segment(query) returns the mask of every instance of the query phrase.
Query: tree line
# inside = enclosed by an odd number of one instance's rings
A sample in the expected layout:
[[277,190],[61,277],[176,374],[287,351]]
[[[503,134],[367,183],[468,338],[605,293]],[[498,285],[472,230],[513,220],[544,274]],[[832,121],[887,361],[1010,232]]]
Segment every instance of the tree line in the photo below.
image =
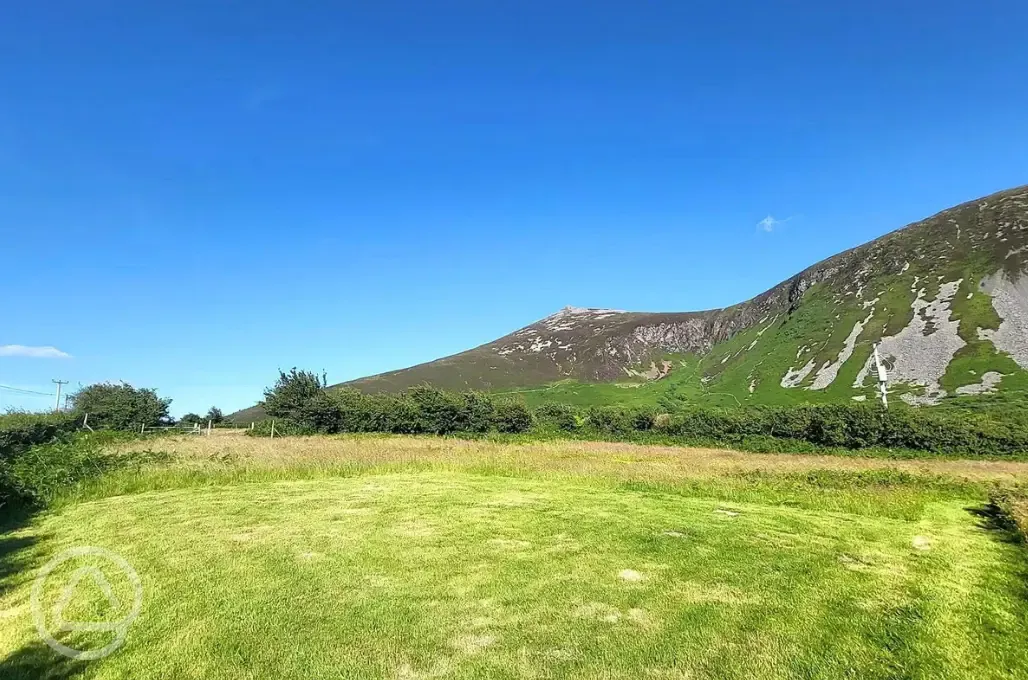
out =
[[[804,451],[835,448],[856,449],[898,449],[950,454],[1002,456],[1028,454],[1028,423],[1018,418],[1005,419],[991,414],[899,406],[888,410],[876,404],[830,404],[791,406],[748,406],[721,408],[687,405],[676,408],[605,406],[584,409],[562,403],[549,403],[533,410],[518,401],[476,392],[449,392],[428,386],[418,386],[397,394],[366,394],[350,389],[327,390],[314,373],[295,369],[280,373],[276,383],[265,391],[264,411],[275,420],[277,434],[323,434],[373,432],[408,434],[552,433],[606,439],[662,439],[670,442],[724,444],[769,451]],[[267,434],[269,422],[256,427],[254,434]]]

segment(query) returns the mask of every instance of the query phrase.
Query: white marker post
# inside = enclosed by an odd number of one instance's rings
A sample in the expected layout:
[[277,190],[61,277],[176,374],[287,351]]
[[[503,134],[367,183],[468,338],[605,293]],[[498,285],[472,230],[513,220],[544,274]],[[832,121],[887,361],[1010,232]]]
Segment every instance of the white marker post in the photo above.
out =
[[888,408],[887,388],[888,376],[887,371],[880,357],[877,343],[873,348],[873,354],[877,370],[881,400],[884,407]]

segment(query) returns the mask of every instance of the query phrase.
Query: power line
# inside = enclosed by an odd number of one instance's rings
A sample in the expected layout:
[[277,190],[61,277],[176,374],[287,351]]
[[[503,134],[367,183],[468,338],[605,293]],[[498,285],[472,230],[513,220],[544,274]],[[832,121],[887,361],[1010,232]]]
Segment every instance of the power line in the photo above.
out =
[[50,397],[54,396],[54,393],[42,392],[20,388],[15,387],[7,385],[0,384],[0,389],[20,393],[37,395]]

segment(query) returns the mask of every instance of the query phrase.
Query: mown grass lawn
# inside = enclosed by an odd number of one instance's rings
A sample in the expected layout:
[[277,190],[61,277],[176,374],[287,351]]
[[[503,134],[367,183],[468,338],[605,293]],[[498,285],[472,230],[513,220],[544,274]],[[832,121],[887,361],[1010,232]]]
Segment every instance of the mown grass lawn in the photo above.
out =
[[[304,479],[273,479],[205,484],[193,473],[178,487],[84,500],[65,505],[3,536],[0,597],[0,678],[111,678],[1028,678],[1028,607],[1024,549],[970,510],[982,504],[973,493],[929,491],[916,500],[917,480],[875,492],[873,505],[821,503],[815,488],[773,493],[764,481],[727,501],[721,485],[628,483],[580,475],[386,466]],[[103,660],[80,664],[63,660],[39,642],[29,609],[31,581],[40,565],[63,549],[80,545],[104,546],[128,559],[143,580],[144,604],[121,649]],[[100,592],[86,588],[71,606],[81,619],[97,618],[109,605]],[[52,609],[58,596],[54,591],[44,601]],[[113,584],[124,602],[125,584]]]

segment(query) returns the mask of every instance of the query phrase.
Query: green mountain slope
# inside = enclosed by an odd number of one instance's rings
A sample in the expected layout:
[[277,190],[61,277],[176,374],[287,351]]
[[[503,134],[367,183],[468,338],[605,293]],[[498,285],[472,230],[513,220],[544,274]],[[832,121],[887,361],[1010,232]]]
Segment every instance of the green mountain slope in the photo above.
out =
[[[471,389],[520,394],[530,403],[557,400],[580,404],[700,402],[729,405],[739,403],[791,403],[874,399],[876,385],[868,364],[875,342],[890,371],[890,393],[913,405],[1028,403],[1028,248],[1028,187],[1020,187],[963,204],[818,263],[751,300],[725,309],[683,313],[637,313],[612,310],[568,308],[491,343],[429,363],[341,384],[368,392],[392,392],[425,383],[452,390]],[[244,420],[260,414],[249,409],[239,414]]]
[[874,397],[874,381],[867,369],[873,343],[879,342],[891,376],[890,390],[905,402],[928,405],[959,397],[1028,391],[1028,279],[1021,276],[1028,268],[1028,187],[1017,188],[961,205],[817,264],[751,300],[727,309],[693,313],[637,313],[569,308],[491,343],[433,362],[347,383],[365,391],[394,391],[425,382],[446,388],[520,392],[530,401],[561,399],[582,403],[679,399],[761,403],[858,400]]

